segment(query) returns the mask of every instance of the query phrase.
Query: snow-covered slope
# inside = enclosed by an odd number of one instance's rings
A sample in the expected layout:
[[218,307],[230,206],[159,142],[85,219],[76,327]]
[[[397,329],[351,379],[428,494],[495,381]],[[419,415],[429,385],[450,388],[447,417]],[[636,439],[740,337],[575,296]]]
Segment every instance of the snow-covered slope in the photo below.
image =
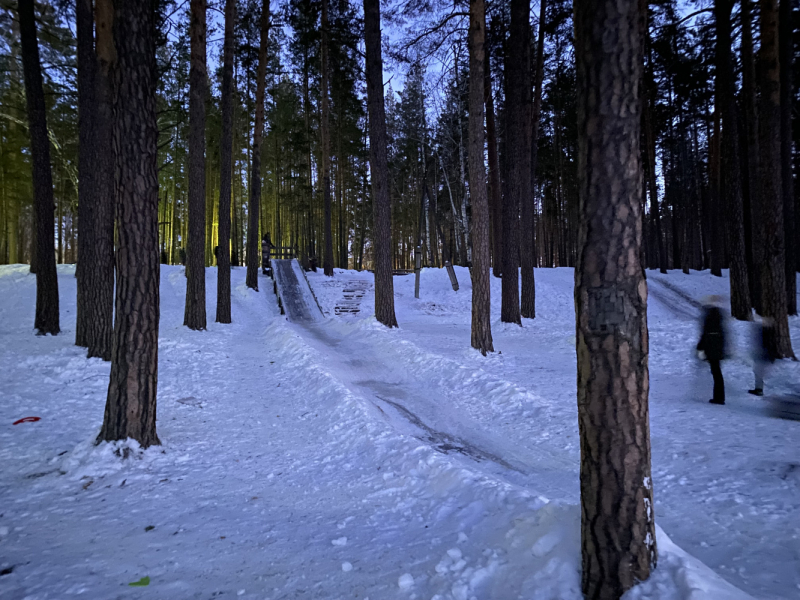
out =
[[[298,327],[279,315],[270,281],[257,293],[244,287],[244,269],[233,269],[233,324],[193,333],[182,326],[185,281],[181,268],[162,267],[158,431],[164,445],[120,461],[111,445],[92,446],[102,418],[109,366],[74,348],[75,269],[59,266],[62,336],[42,338],[32,335],[35,281],[24,266],[0,267],[0,529],[0,573],[0,598],[271,598],[580,599],[580,563],[572,287],[571,270],[537,271],[538,317],[521,328],[494,324],[496,353],[485,358],[469,350],[469,277],[459,268],[460,292],[452,292],[444,270],[424,270],[421,300],[413,298],[413,276],[395,278],[400,330],[388,331],[374,324],[370,274],[339,271],[333,279],[308,274],[323,310],[334,316],[337,303],[360,304],[361,313]],[[696,326],[690,302],[666,301],[651,300],[653,463],[657,521],[678,545],[713,568],[719,576],[674,545],[659,530],[660,566],[650,580],[628,593],[631,598],[746,598],[724,579],[758,597],[795,597],[798,583],[798,481],[797,424],[766,418],[742,391],[750,378],[743,360],[728,365],[729,407],[707,406],[707,378],[690,359]],[[725,284],[704,274],[667,276],[695,298]],[[208,315],[214,315],[216,269],[207,269]],[[781,365],[775,379],[794,377],[793,365]],[[42,417],[37,423],[11,424],[26,415]],[[149,576],[146,588],[127,585]]]

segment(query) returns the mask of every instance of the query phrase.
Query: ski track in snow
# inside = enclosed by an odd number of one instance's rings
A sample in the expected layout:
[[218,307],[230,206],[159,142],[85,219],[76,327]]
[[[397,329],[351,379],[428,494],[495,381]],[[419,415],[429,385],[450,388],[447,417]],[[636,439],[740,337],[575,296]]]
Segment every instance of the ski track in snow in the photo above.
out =
[[[332,315],[345,285],[361,279],[367,289],[358,314],[294,325],[279,315],[270,279],[256,293],[244,287],[244,269],[233,269],[233,325],[210,324],[206,333],[182,328],[185,281],[181,267],[162,267],[158,431],[163,444],[120,461],[111,445],[92,446],[101,422],[109,367],[74,346],[75,268],[59,266],[62,335],[44,338],[32,336],[35,283],[26,266],[0,267],[0,465],[0,572],[0,598],[35,600],[79,596],[94,598],[259,598],[580,599],[577,410],[575,404],[574,325],[571,269],[537,270],[537,318],[519,327],[493,323],[496,353],[485,358],[469,349],[469,272],[457,268],[461,290],[453,293],[444,270],[423,270],[421,300],[413,299],[413,276],[395,278],[399,330],[388,331],[376,324],[370,273],[338,272],[332,280],[309,272],[310,283],[325,314]],[[660,563],[652,578],[627,594],[626,599],[746,598],[718,576],[759,598],[791,598],[800,593],[799,467],[798,423],[769,419],[745,392],[752,376],[743,350],[747,324],[733,324],[741,354],[725,364],[728,406],[709,407],[710,376],[693,361],[697,308],[651,274],[651,421],[657,522],[676,542],[659,530]],[[673,272],[664,278],[691,299],[724,291],[728,280]],[[797,382],[797,364],[782,363],[767,381]],[[208,314],[214,316],[217,270],[207,268]],[[499,314],[499,280],[493,279],[493,314]],[[12,426],[15,419],[36,415],[42,421]],[[148,587],[127,586],[147,575]]]

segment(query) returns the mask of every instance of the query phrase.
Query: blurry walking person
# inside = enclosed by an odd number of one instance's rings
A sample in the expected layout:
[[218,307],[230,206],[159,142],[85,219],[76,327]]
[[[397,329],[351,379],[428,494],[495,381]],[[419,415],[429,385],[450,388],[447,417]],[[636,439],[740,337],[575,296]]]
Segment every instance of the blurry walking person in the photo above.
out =
[[270,261],[270,257],[271,249],[275,248],[271,242],[270,233],[266,232],[261,240],[262,262],[262,273],[266,275],[268,272]]
[[763,396],[764,376],[769,366],[778,358],[777,351],[777,343],[774,320],[765,316],[757,326],[753,343],[753,352],[755,387],[748,393],[758,396]]
[[726,340],[724,318],[720,308],[721,298],[717,296],[713,296],[708,299],[704,312],[701,336],[696,348],[700,357],[709,363],[714,382],[713,397],[709,403],[725,405],[725,398],[724,381],[720,363],[726,356]]

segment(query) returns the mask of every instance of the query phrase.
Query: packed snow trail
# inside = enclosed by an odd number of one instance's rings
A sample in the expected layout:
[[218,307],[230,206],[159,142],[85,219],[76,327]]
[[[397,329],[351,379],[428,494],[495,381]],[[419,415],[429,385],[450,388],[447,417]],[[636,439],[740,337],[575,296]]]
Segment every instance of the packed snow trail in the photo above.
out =
[[[146,600],[237,598],[244,600],[371,598],[377,600],[580,600],[580,511],[577,502],[577,432],[574,397],[574,340],[558,318],[571,319],[571,272],[552,272],[539,278],[540,319],[524,328],[495,326],[497,354],[484,358],[469,349],[469,289],[454,295],[444,272],[423,273],[425,301],[413,300],[413,278],[395,278],[399,330],[386,331],[369,318],[295,324],[280,316],[267,278],[259,294],[245,287],[245,269],[231,269],[233,324],[209,323],[207,332],[191,331],[182,326],[186,281],[182,267],[161,266],[158,431],[164,445],[141,452],[132,443],[130,459],[117,457],[126,444],[93,446],[103,415],[110,366],[74,347],[75,267],[59,266],[63,335],[33,336],[35,277],[22,265],[0,268],[0,426],[0,596],[5,600],[59,600],[77,595],[88,598]],[[771,524],[747,511],[759,503],[742,493],[738,523],[763,529],[741,581],[773,598],[795,598],[796,555],[791,542],[798,525],[783,513]],[[658,529],[659,567],[649,580],[627,594],[625,600],[736,600],[748,598],[678,548]],[[693,492],[702,484],[715,488],[698,499],[709,502],[729,487],[721,469],[731,461],[730,444],[722,460],[707,460],[698,478],[689,459],[666,460],[674,436],[694,455],[705,440],[697,434],[697,420],[688,413],[673,431],[654,432],[654,468],[667,467],[655,480],[658,496],[679,512],[683,498],[664,493],[669,475],[684,473]],[[709,529],[691,510],[665,519],[657,504],[658,521],[671,532],[678,524],[711,542],[708,558],[737,564],[743,540],[720,509],[710,513],[727,535],[705,536]],[[742,429],[736,441],[751,455],[770,453],[780,463],[796,450],[788,430],[764,427],[752,436]],[[797,502],[792,473],[782,468],[783,493],[761,475],[748,479],[768,501],[779,500],[790,513]],[[318,285],[342,279],[308,274],[323,308],[332,315],[341,291]],[[207,269],[207,304],[215,304],[216,269]],[[431,300],[430,276],[440,277],[444,294]],[[671,317],[652,327],[682,334]],[[761,554],[768,536],[784,554]],[[364,294],[362,315],[370,315],[372,294]],[[735,469],[753,466],[741,452]],[[36,415],[42,420],[14,425],[20,418]],[[783,436],[784,452],[775,452],[776,435]],[[148,587],[128,586],[149,576]],[[662,345],[655,357],[672,356]],[[368,274],[349,274],[370,284]]]
[[[745,393],[752,385],[752,367],[749,356],[752,324],[728,321],[733,357],[723,363],[728,401],[725,407],[710,406],[711,380],[707,364],[696,360],[695,351],[703,297],[714,294],[726,296],[730,281],[703,273],[683,274],[675,271],[666,276],[648,271],[649,291],[651,437],[657,522],[684,548],[737,585],[763,598],[794,598],[800,588],[800,473],[800,448],[792,442],[800,433],[800,423],[771,418],[764,402]],[[480,433],[498,440],[527,459],[521,469],[531,474],[527,481],[508,473],[501,475],[543,493],[551,483],[539,480],[534,470],[540,455],[571,463],[575,485],[553,490],[552,497],[578,502],[577,475],[579,452],[577,425],[573,287],[574,275],[571,269],[537,269],[537,319],[524,321],[523,327],[492,322],[496,353],[484,358],[469,350],[470,283],[467,271],[459,274],[465,285],[463,292],[453,293],[442,270],[426,269],[422,272],[421,299],[414,299],[411,278],[394,279],[399,330],[388,331],[372,326],[374,320],[343,317],[333,322],[350,325],[353,335],[381,337],[376,346],[406,347],[406,364],[414,357],[431,379],[431,389],[443,379],[448,386],[457,380],[477,382],[478,387],[453,385],[455,393],[441,400],[442,407],[449,404],[454,412],[471,414]],[[780,360],[768,377],[769,393],[780,393],[800,381],[798,363]],[[325,313],[331,315],[338,297],[331,278],[309,277]],[[492,278],[493,315],[499,313],[499,279]],[[792,318],[792,332],[798,346],[799,319]],[[510,390],[521,406],[507,400],[501,390]],[[371,305],[365,305],[363,313],[368,316]],[[355,278],[351,270],[340,275]],[[495,386],[482,385],[488,378]]]

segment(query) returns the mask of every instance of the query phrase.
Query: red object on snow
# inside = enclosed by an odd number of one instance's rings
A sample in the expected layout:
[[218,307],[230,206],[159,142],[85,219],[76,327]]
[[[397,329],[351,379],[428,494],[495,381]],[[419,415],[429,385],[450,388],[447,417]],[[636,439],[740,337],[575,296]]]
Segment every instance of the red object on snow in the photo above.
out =
[[22,423],[31,422],[36,422],[40,420],[42,418],[34,416],[30,416],[32,417],[26,417],[18,420],[13,423],[13,425],[17,425]]

